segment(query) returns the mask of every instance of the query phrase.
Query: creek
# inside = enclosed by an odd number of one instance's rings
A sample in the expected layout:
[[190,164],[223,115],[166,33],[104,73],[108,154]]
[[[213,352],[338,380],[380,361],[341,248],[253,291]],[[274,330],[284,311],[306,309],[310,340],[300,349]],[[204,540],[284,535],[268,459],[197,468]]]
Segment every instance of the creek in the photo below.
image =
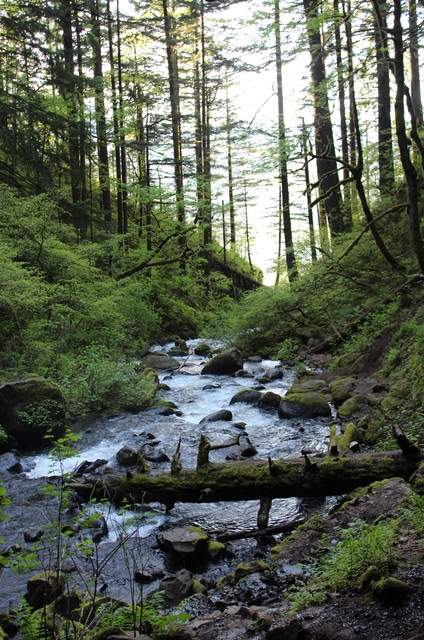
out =
[[[212,444],[219,444],[234,439],[241,432],[236,423],[246,423],[244,431],[257,451],[256,458],[261,459],[300,456],[301,449],[306,447],[322,451],[327,449],[330,419],[322,418],[298,421],[280,419],[275,410],[266,411],[251,405],[238,403],[230,405],[231,398],[241,389],[258,386],[265,373],[279,366],[275,361],[244,362],[245,377],[200,375],[205,359],[193,353],[198,340],[189,341],[190,355],[179,359],[181,366],[177,371],[161,373],[160,381],[168,387],[161,393],[165,399],[175,403],[182,415],[162,415],[155,409],[138,413],[84,419],[73,425],[73,430],[79,433],[80,439],[77,444],[78,454],[64,461],[64,471],[71,472],[83,461],[107,460],[110,466],[117,467],[116,454],[121,447],[128,445],[136,449],[146,442],[146,434],[151,434],[171,459],[181,438],[181,460],[183,467],[192,468],[196,466],[197,450],[201,434],[205,434]],[[26,530],[39,526],[47,518],[48,506],[40,490],[48,476],[59,474],[48,452],[28,455],[21,459],[25,473],[13,474],[1,472],[0,479],[4,484],[12,501],[9,511],[10,521],[0,524],[0,535],[9,543],[20,543]],[[137,529],[141,538],[153,538],[157,528],[168,528],[188,524],[201,526],[210,534],[254,528],[257,521],[258,501],[203,504],[177,504],[168,514],[161,505],[148,505],[151,516]],[[304,500],[293,498],[273,501],[269,521],[270,525],[328,509],[329,500]],[[283,377],[267,383],[265,389],[283,395],[295,380],[295,372],[289,368],[283,368]],[[204,417],[220,409],[231,409],[233,416],[232,422],[207,422],[199,424]],[[109,544],[119,535],[119,516],[109,513]],[[210,453],[210,462],[224,461],[229,450],[221,449]],[[0,604],[9,598],[10,591],[2,578],[0,592]],[[150,463],[152,469],[169,470],[170,462]],[[165,352],[175,345],[171,343],[162,348]]]

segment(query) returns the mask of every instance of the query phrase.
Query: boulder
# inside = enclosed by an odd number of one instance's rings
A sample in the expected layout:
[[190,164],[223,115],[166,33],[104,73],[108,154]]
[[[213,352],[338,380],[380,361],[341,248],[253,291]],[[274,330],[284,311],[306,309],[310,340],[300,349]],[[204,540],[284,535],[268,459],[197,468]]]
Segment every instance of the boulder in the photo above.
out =
[[194,353],[197,355],[206,357],[210,357],[212,353],[212,350],[210,346],[206,343],[200,343],[194,348]]
[[276,367],[269,370],[265,373],[265,377],[272,381],[273,380],[279,380],[283,379],[284,375],[284,370],[280,367]]
[[247,388],[248,389],[243,389],[238,392],[232,397],[230,401],[230,405],[237,403],[243,403],[255,405],[259,403],[262,397],[261,392]]
[[158,352],[153,352],[148,354],[142,359],[142,363],[145,368],[150,368],[156,370],[174,370],[180,368],[180,363],[176,359],[171,357],[164,353]]
[[338,413],[340,417],[348,419],[353,415],[359,412],[368,404],[368,400],[366,396],[354,395],[347,399],[338,409]]
[[312,392],[325,393],[328,391],[328,387],[327,382],[321,379],[311,378],[294,384],[288,389],[287,394],[296,393],[307,393]]
[[373,595],[387,604],[397,604],[410,593],[411,587],[406,583],[396,578],[389,576],[381,579],[372,585],[372,591]]
[[212,422],[225,421],[231,421],[233,417],[231,411],[227,410],[218,410],[206,416],[201,420],[199,424],[203,424]]
[[302,393],[289,393],[282,398],[278,410],[279,418],[301,418],[306,419],[321,416],[331,416],[331,410],[330,406],[324,395],[316,392],[306,392]]
[[208,545],[209,541],[206,532],[199,527],[189,526],[191,527],[179,527],[165,531],[158,535],[158,541],[174,559],[186,563],[194,563],[206,557],[208,553]]
[[169,458],[163,450],[151,445],[146,443],[142,447],[140,451],[141,456],[146,460],[153,462],[169,462]]
[[182,600],[194,594],[194,579],[191,573],[185,569],[182,570],[170,577],[164,579],[160,581],[159,589],[163,594],[163,601],[165,606],[175,608]]
[[63,592],[63,582],[58,580],[56,572],[44,572],[30,578],[27,583],[27,593],[25,594],[25,598],[30,606],[34,609],[39,609],[52,602],[60,596]]
[[11,380],[0,386],[0,424],[10,439],[14,439],[20,448],[25,449],[37,448],[46,446],[46,436],[51,433],[54,439],[63,436],[65,431],[65,399],[59,387],[44,379],[34,376],[25,378]]
[[220,353],[207,362],[201,371],[201,375],[219,374],[224,375],[230,375],[243,368],[243,360],[240,351],[235,348],[230,348]]
[[257,450],[253,445],[247,435],[243,435],[239,438],[239,442],[240,452],[242,457],[251,457],[256,455],[257,454]]
[[351,397],[357,383],[356,378],[348,377],[339,377],[332,381],[329,385],[329,389],[332,396],[333,400],[336,405],[342,405],[345,401]]
[[136,466],[138,459],[138,452],[132,448],[128,444],[119,450],[116,455],[116,458],[119,463],[124,466]]
[[259,403],[259,407],[265,409],[277,409],[281,401],[281,396],[278,394],[270,391],[262,394]]

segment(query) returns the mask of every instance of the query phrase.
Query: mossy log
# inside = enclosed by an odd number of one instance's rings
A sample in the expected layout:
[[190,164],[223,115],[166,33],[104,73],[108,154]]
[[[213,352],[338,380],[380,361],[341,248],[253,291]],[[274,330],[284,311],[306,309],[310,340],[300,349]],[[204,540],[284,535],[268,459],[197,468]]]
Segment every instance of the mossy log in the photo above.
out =
[[215,464],[208,463],[192,470],[181,469],[177,476],[170,473],[131,475],[127,477],[114,475],[88,480],[84,483],[73,483],[74,490],[85,499],[106,497],[118,505],[125,500],[131,503],[159,502],[170,508],[177,502],[206,503],[224,501],[259,500],[263,498],[313,497],[345,494],[356,488],[391,477],[409,478],[419,467],[419,460],[410,460],[400,451],[332,457],[326,456],[306,461],[304,457],[262,461],[239,461]]

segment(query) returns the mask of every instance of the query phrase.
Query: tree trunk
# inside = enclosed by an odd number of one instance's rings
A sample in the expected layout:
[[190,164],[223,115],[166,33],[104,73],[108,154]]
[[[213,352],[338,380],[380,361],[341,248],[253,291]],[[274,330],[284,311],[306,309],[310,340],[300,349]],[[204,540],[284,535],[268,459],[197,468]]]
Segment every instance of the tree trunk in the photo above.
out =
[[111,83],[111,97],[113,116],[113,124],[114,138],[116,171],[117,193],[117,219],[118,225],[117,230],[119,235],[123,233],[123,215],[122,202],[121,179],[121,156],[120,131],[116,88],[115,69],[115,64],[113,48],[113,39],[112,18],[110,8],[110,0],[107,0],[107,18],[108,30],[109,52],[109,56]]
[[379,169],[379,180],[380,192],[382,197],[389,196],[394,193],[394,170],[391,115],[390,78],[388,56],[387,22],[386,17],[386,0],[376,0],[375,5],[378,9],[378,13],[375,22],[374,28],[376,51],[377,77],[378,97],[378,147]]
[[124,129],[123,87],[121,49],[121,29],[119,5],[119,0],[117,0],[117,51],[118,73],[119,116],[120,142],[121,174],[121,184],[123,220],[123,231],[125,235],[128,231],[128,207],[127,198],[128,200],[127,185],[128,180],[127,177],[126,144]]
[[302,120],[302,143],[304,160],[305,174],[305,179],[307,202],[308,217],[309,235],[311,251],[311,259],[313,263],[317,261],[317,256],[313,216],[310,179],[309,170],[308,147],[307,149],[308,141],[306,128],[304,120]]
[[409,36],[410,42],[409,46],[410,50],[411,87],[411,97],[416,120],[416,125],[419,129],[423,124],[423,112],[421,94],[421,84],[420,79],[419,56],[418,32],[417,9],[417,5],[416,0],[409,0]]
[[177,204],[177,220],[183,222],[185,217],[184,208],[183,183],[182,149],[181,130],[181,120],[179,86],[178,59],[174,20],[168,10],[168,0],[163,0],[163,11],[168,67],[169,93],[170,97],[174,164],[174,170]]
[[112,224],[111,197],[110,189],[108,152],[105,103],[103,81],[101,39],[99,4],[99,0],[91,0],[92,39],[94,66],[95,107],[99,173],[99,181],[101,193],[101,204],[104,214],[104,218],[110,228]]
[[424,250],[420,228],[420,218],[418,206],[418,184],[417,173],[410,157],[408,136],[406,132],[405,113],[405,85],[403,55],[403,30],[401,21],[402,17],[402,7],[401,0],[394,0],[394,14],[393,37],[395,52],[395,60],[396,98],[395,102],[396,130],[400,156],[407,184],[408,202],[408,211],[409,225],[412,244],[419,266],[421,272],[424,273]]
[[[346,181],[350,178],[349,170],[347,166],[349,162],[349,141],[347,128],[346,109],[345,82],[345,75],[342,54],[342,43],[340,25],[342,19],[342,15],[339,10],[339,0],[334,0],[335,41],[336,47],[337,74],[338,82],[338,92],[340,119],[342,158],[345,164],[343,171],[343,179]],[[344,215],[346,230],[352,229],[352,217],[350,183],[346,182],[344,188]]]
[[230,224],[230,239],[231,247],[234,248],[236,244],[236,231],[235,218],[234,193],[232,159],[232,150],[231,129],[230,108],[228,90],[228,78],[226,73],[226,118],[227,140],[227,157],[228,179],[229,202]]
[[356,488],[392,477],[410,478],[419,465],[420,459],[410,460],[400,451],[354,454],[341,457],[306,458],[302,457],[263,461],[239,461],[227,463],[202,465],[196,470],[180,469],[178,475],[171,476],[170,472],[158,475],[140,474],[128,478],[115,475],[79,483],[73,483],[73,489],[85,499],[96,497],[107,497],[117,505],[126,500],[130,503],[160,502],[170,508],[177,502],[208,503],[222,501],[259,500],[263,498],[314,497],[346,494]]
[[278,149],[279,177],[281,184],[283,221],[283,227],[285,243],[285,252],[288,278],[291,283],[298,277],[298,274],[293,243],[290,209],[288,177],[287,160],[286,137],[284,114],[282,75],[281,39],[280,22],[280,0],[274,0],[274,21],[276,48],[277,93],[278,99]]
[[317,161],[317,169],[320,192],[325,201],[325,207],[331,233],[334,237],[345,231],[342,208],[342,202],[337,164],[335,158],[335,151],[324,61],[324,54],[321,43],[320,28],[320,17],[319,12],[320,0],[303,0],[303,4],[306,18],[311,61],[312,90],[314,103],[315,127],[315,142]]

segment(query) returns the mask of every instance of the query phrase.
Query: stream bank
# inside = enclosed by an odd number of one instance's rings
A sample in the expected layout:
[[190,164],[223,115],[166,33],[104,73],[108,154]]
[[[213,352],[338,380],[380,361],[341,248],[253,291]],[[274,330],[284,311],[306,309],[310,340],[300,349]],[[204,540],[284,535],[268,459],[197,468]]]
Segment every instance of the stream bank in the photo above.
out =
[[[183,565],[166,556],[158,544],[157,533],[175,527],[194,525],[203,527],[210,536],[256,525],[258,504],[254,502],[204,505],[178,505],[169,513],[158,505],[150,505],[143,510],[144,519],[138,527],[139,536],[129,539],[128,556],[136,557],[144,596],[159,588],[172,590],[175,577],[180,595],[196,589],[202,594],[190,601],[189,612],[194,619],[187,627],[168,637],[231,640],[245,637],[295,640],[321,638],[402,638],[392,633],[406,633],[417,625],[420,567],[408,571],[413,599],[396,610],[399,615],[393,617],[390,605],[367,601],[368,594],[360,599],[345,598],[341,593],[311,613],[300,614],[294,619],[281,619],[281,613],[285,611],[284,596],[302,572],[296,564],[316,549],[316,539],[312,533],[301,539],[302,553],[297,558],[292,549],[288,557],[276,562],[274,548],[282,538],[273,536],[233,541],[211,561],[204,561],[187,571]],[[140,446],[152,436],[171,458],[181,436],[183,466],[194,467],[199,434],[205,434],[215,443],[232,437],[242,421],[260,457],[272,456],[297,455],[307,446],[323,451],[328,447],[329,428],[336,417],[302,420],[282,420],[273,412],[263,411],[252,405],[229,405],[239,389],[264,384],[258,381],[268,369],[278,369],[275,362],[246,362],[244,376],[208,377],[198,375],[205,360],[194,357],[185,360],[183,370],[161,375],[161,382],[169,387],[164,391],[166,399],[176,404],[181,415],[154,410],[131,416],[111,416],[107,419],[84,419],[74,426],[81,436],[78,457],[65,463],[74,466],[86,460],[106,459],[109,465],[116,466],[116,453],[125,443]],[[19,459],[24,468],[13,475],[7,469],[2,474],[13,498],[9,511],[10,522],[1,524],[1,536],[7,532],[8,542],[21,544],[29,530],[36,535],[56,513],[52,500],[47,507],[40,491],[51,461],[47,455],[29,455]],[[329,521],[328,532],[332,531],[339,521],[337,515],[322,516],[334,505],[322,500],[289,500],[273,501],[270,524],[316,514]],[[101,576],[101,589],[104,594],[120,600],[127,600],[134,586],[131,580],[135,565],[123,571],[123,557],[117,553],[111,559]],[[388,503],[400,502],[404,489],[400,483],[391,492],[357,498],[348,517],[365,517],[372,503],[375,509],[369,511],[373,519],[386,512]],[[26,580],[4,569],[0,589],[1,610],[7,609],[25,590]],[[283,377],[266,384],[266,389],[284,395],[294,382],[294,372],[282,369]],[[109,532],[99,546],[102,558],[114,549],[120,525],[112,536],[113,525],[109,524]],[[234,413],[232,421],[200,422],[213,411],[231,408]],[[396,620],[383,634],[377,628],[384,619]],[[367,381],[368,389],[374,396],[382,391],[375,381]],[[224,450],[212,453],[223,460],[228,452]],[[169,467],[169,462],[154,463],[158,469]],[[355,385],[364,396],[364,382]],[[312,525],[311,532],[321,534],[322,530]],[[26,512],[27,522],[20,521],[21,512]],[[409,612],[408,625],[400,619]],[[367,622],[358,623],[358,615],[363,616]],[[200,404],[198,397],[206,399],[204,404]]]

